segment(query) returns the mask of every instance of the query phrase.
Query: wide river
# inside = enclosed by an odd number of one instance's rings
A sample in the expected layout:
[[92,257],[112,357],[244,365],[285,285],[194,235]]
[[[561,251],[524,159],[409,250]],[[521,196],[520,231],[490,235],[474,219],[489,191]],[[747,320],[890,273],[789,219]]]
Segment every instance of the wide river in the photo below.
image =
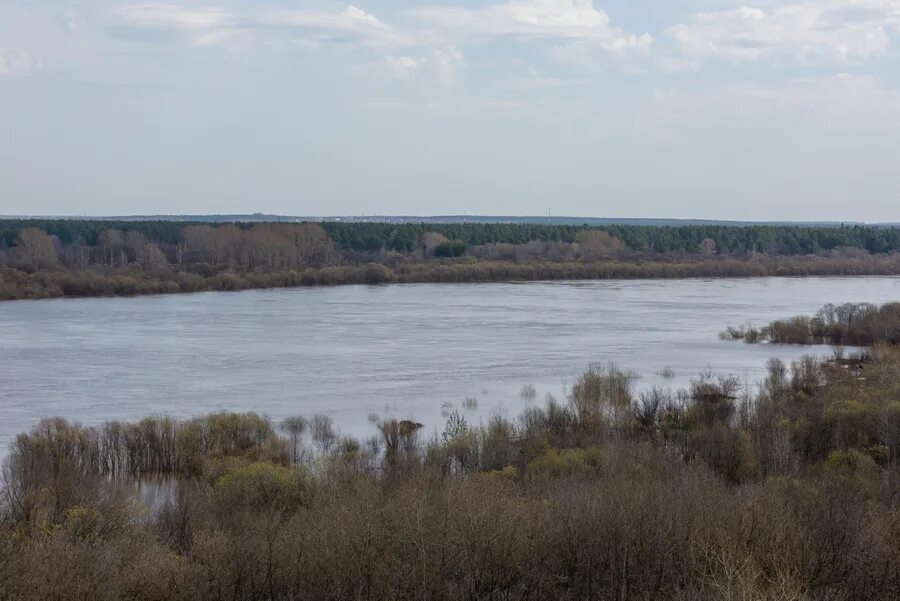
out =
[[[528,402],[519,397],[523,385],[534,385],[541,403],[548,393],[564,399],[565,390],[590,362],[614,362],[641,375],[639,386],[686,384],[689,378],[706,369],[737,375],[750,385],[761,379],[769,356],[793,359],[805,353],[827,353],[828,348],[753,346],[719,340],[718,333],[728,325],[762,324],[772,319],[816,311],[823,303],[900,301],[900,278],[840,278],[570,282],[502,284],[359,286],[310,289],[292,289],[108,299],[0,302],[0,456],[16,433],[28,429],[43,417],[61,416],[87,424],[134,419],[153,414],[187,416],[222,410],[252,410],[273,416],[328,414],[343,433],[364,436],[376,433],[369,416],[412,418],[427,424],[429,434],[440,427],[448,411],[458,410],[475,422],[498,410],[513,416]],[[656,374],[668,366],[678,375],[669,381]],[[477,407],[464,408],[468,397],[477,399]]]

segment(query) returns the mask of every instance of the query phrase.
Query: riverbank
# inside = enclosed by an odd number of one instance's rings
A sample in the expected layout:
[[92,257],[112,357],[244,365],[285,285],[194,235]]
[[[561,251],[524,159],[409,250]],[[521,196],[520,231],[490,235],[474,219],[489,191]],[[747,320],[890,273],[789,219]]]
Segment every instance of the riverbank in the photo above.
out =
[[[88,427],[49,418],[15,439],[0,489],[0,598],[33,601],[56,599],[204,601],[241,600],[425,599],[466,600],[678,599],[682,601],[804,599],[864,600],[897,598],[900,588],[898,437],[900,410],[895,403],[900,356],[892,348],[874,348],[863,379],[836,364],[807,359],[790,366],[772,361],[765,385],[756,396],[742,392],[736,378],[700,376],[686,390],[634,393],[632,376],[612,366],[592,368],[576,380],[567,398],[531,404],[514,420],[498,415],[479,427],[454,411],[441,433],[428,438],[419,422],[389,418],[376,422],[365,440],[340,435],[326,415],[296,415],[277,423],[254,413],[218,413],[182,420],[160,417]],[[170,492],[153,509],[142,504],[134,490],[144,482]]]
[[0,265],[0,300],[13,300],[76,297],[130,296],[215,291],[364,284],[510,282],[568,280],[729,278],[758,277],[853,276],[900,276],[900,254],[852,257],[796,256],[756,256],[744,259],[711,257],[707,258],[623,260],[613,259],[591,262],[513,261],[485,261],[466,259],[405,262],[391,264],[371,263],[305,269],[192,271],[171,267],[155,268],[130,265],[122,267],[56,268],[28,271]]

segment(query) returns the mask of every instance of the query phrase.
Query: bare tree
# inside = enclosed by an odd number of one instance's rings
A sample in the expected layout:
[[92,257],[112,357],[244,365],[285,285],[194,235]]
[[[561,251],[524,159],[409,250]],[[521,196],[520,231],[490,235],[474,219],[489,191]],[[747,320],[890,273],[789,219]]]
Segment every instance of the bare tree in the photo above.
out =
[[579,231],[576,237],[582,256],[585,261],[594,261],[609,255],[624,248],[622,241],[605,231],[596,229],[590,229]]
[[117,263],[127,263],[127,257],[124,252],[125,244],[125,234],[120,230],[114,228],[109,230],[105,230],[98,235],[98,243],[103,249],[104,262],[110,265],[114,265]]
[[311,427],[312,439],[319,445],[322,452],[329,453],[337,438],[332,419],[325,415],[317,414],[312,418]]
[[438,232],[427,232],[423,234],[422,240],[424,251],[426,256],[434,256],[435,249],[441,244],[448,240],[446,236]]
[[36,268],[54,267],[58,261],[57,249],[53,238],[43,230],[36,228],[24,228],[19,232],[14,251],[17,259]]
[[307,428],[307,420],[301,416],[294,416],[283,419],[280,424],[280,429],[288,434],[291,444],[291,457],[292,463],[297,463],[300,456],[300,445],[303,435]]

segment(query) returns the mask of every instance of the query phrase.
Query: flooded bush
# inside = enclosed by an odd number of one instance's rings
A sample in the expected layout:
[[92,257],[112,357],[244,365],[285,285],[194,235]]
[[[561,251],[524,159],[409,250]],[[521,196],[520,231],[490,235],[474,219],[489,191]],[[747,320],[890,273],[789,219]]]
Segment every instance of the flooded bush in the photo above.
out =
[[766,342],[784,344],[821,344],[859,346],[870,346],[877,343],[900,344],[900,303],[890,303],[880,306],[865,303],[859,304],[849,303],[841,305],[826,305],[813,316],[800,316],[773,321],[759,330],[748,327],[735,328],[729,327],[720,335],[723,339],[744,341],[750,343]]
[[760,330],[750,326],[743,326],[738,328],[729,326],[724,332],[720,333],[720,338],[724,340],[743,341],[749,344],[755,344],[761,342],[762,334]]
[[596,431],[600,429],[617,426],[620,420],[627,418],[628,411],[633,401],[633,383],[636,376],[618,368],[613,362],[606,366],[592,366],[574,383],[570,396],[570,403],[575,419],[585,431]]
[[[6,458],[0,495],[0,599],[35,601],[46,599],[284,600],[301,599],[700,599],[895,599],[900,593],[900,528],[896,500],[900,495],[900,351],[877,345],[865,361],[862,380],[853,367],[808,358],[791,364],[770,361],[769,375],[751,399],[734,378],[701,373],[684,392],[655,388],[635,392],[632,376],[613,365],[591,367],[573,386],[569,399],[529,405],[514,421],[497,414],[476,426],[454,411],[441,434],[423,440],[417,421],[381,420],[368,440],[341,438],[328,418],[296,416],[276,425],[256,414],[218,414],[186,420],[163,417],[89,427],[49,418],[15,439]],[[152,507],[142,506],[133,483],[162,477],[163,500]]]

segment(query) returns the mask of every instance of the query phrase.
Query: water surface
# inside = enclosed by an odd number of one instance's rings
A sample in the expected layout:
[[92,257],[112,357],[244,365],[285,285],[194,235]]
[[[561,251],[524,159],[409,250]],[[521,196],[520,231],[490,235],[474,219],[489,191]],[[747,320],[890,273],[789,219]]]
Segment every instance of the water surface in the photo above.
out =
[[[754,383],[764,374],[765,360],[774,355],[790,360],[808,352],[827,352],[824,348],[756,346],[720,341],[717,336],[726,326],[753,323],[815,311],[824,303],[900,300],[900,278],[841,278],[569,282],[502,284],[356,286],[103,299],[0,302],[0,449],[6,449],[11,437],[45,417],[58,415],[92,425],[109,419],[131,420],[155,413],[188,416],[219,410],[254,410],[278,418],[293,414],[329,414],[344,433],[366,436],[375,432],[368,415],[417,419],[434,431],[448,410],[457,409],[476,421],[497,410],[514,416],[525,404],[518,393],[525,383],[537,387],[539,403],[549,393],[559,395],[589,363],[613,361],[642,375],[640,386],[666,383],[680,385],[707,367]],[[655,374],[670,366],[679,376],[667,382]],[[477,398],[477,409],[462,408],[465,397]]]

